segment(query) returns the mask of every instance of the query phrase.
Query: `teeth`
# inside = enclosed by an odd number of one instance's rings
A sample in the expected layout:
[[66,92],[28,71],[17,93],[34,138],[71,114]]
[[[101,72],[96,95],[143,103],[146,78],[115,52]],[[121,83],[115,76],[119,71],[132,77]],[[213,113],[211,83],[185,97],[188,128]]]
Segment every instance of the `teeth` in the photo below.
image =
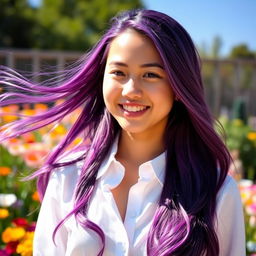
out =
[[146,109],[148,107],[142,106],[132,106],[122,105],[123,109],[130,112],[138,112]]

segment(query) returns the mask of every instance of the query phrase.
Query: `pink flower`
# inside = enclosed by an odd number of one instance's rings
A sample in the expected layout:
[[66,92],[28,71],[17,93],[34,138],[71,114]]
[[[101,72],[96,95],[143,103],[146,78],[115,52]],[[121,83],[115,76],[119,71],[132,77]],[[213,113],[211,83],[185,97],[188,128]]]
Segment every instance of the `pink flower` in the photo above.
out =
[[252,215],[256,215],[256,203],[252,203],[254,204],[247,205],[245,209],[247,213],[247,214]]

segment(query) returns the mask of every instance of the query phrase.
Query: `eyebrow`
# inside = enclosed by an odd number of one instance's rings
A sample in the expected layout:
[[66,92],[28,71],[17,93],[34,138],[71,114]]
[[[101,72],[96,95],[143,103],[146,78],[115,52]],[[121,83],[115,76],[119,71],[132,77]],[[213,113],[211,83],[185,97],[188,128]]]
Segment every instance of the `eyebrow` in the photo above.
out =
[[[164,70],[164,68],[161,64],[154,62],[152,63],[146,63],[141,65],[141,67],[156,67],[160,68]],[[126,67],[128,67],[128,65],[122,62],[114,61],[112,62],[110,62],[109,65],[116,65]]]

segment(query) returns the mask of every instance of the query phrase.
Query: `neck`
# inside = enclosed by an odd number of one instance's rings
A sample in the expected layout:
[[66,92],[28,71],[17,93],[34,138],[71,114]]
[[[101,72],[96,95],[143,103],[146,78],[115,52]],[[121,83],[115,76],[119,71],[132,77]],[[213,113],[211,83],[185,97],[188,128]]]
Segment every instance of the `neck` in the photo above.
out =
[[156,157],[165,151],[163,134],[159,136],[157,132],[155,136],[148,136],[144,134],[143,135],[139,134],[135,134],[129,133],[123,130],[122,129],[119,141],[118,150],[116,156],[119,161],[125,163],[129,163],[138,166]]

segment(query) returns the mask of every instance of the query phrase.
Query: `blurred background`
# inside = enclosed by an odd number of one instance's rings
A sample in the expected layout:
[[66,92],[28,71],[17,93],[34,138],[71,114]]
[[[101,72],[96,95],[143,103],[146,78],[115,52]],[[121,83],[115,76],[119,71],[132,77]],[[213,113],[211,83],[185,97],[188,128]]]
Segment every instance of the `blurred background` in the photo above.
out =
[[[230,167],[230,174],[237,180],[244,206],[246,224],[247,248],[247,255],[255,255],[256,251],[256,98],[256,17],[256,0],[222,0],[210,1],[196,0],[192,1],[184,0],[177,1],[171,0],[93,0],[0,0],[0,65],[5,65],[23,72],[37,73],[50,67],[52,71],[64,70],[67,65],[76,61],[96,43],[107,27],[110,19],[120,11],[135,8],[147,8],[163,12],[171,16],[184,26],[191,36],[196,45],[202,60],[202,74],[205,87],[205,97],[214,116],[224,127],[226,135],[225,141],[233,157],[234,161]],[[40,204],[34,181],[26,183],[19,180],[38,168],[44,158],[57,143],[63,138],[79,113],[78,110],[60,124],[47,127],[36,132],[27,134],[6,142],[0,146],[0,232],[1,236],[0,247],[0,255],[32,255],[33,232]],[[28,104],[20,106],[15,105],[0,107],[0,126],[19,118],[13,114],[33,115],[47,110],[51,106],[38,103],[34,105]],[[37,81],[42,81],[50,76],[42,76],[33,78]],[[8,90],[5,86],[0,84],[0,94]],[[79,144],[83,138],[78,138],[73,146]]]

